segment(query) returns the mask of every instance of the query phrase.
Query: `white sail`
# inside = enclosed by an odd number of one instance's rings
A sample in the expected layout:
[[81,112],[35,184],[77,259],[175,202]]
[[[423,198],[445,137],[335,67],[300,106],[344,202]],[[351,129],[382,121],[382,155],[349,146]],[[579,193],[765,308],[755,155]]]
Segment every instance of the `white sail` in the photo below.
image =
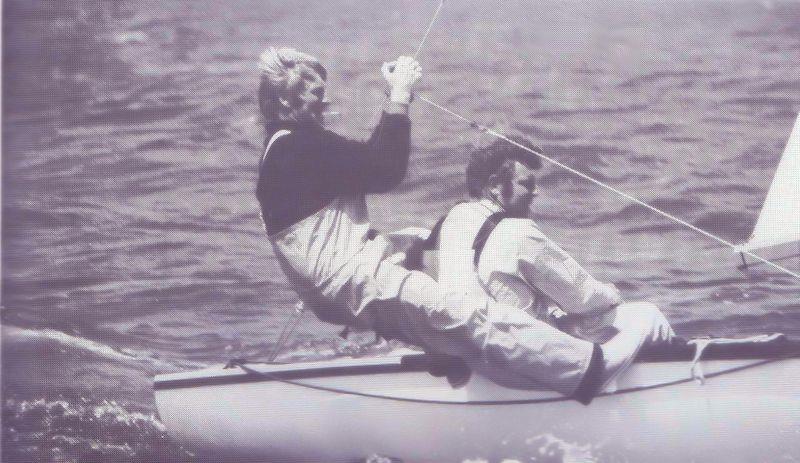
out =
[[752,234],[747,242],[738,247],[738,250],[748,251],[796,241],[800,241],[800,115],[798,115],[781,159]]

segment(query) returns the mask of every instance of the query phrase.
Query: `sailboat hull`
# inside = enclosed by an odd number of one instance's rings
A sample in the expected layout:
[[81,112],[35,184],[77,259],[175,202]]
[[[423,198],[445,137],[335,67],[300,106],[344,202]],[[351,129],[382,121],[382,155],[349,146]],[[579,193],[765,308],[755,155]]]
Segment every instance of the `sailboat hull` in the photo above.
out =
[[212,368],[198,372],[156,377],[155,396],[161,418],[172,435],[204,454],[247,461],[305,462],[354,462],[374,453],[410,462],[458,462],[468,459],[501,460],[508,457],[524,461],[554,452],[570,452],[596,459],[669,462],[704,461],[748,462],[800,457],[800,357],[729,359],[703,362],[707,379],[703,385],[691,378],[689,361],[636,362],[619,381],[617,392],[598,396],[588,407],[550,391],[506,389],[474,374],[465,387],[453,388],[445,377],[437,377],[394,358],[321,362],[285,371],[273,365],[254,365],[249,373],[236,369]]

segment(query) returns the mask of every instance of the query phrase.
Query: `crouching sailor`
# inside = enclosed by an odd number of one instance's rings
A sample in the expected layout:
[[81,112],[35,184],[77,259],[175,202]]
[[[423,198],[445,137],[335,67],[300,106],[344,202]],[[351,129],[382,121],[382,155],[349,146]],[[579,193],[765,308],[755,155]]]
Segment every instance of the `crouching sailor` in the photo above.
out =
[[579,386],[596,383],[611,373],[587,342],[584,349],[569,353],[568,366],[556,373],[548,366],[554,360],[542,357],[541,322],[521,310],[492,301],[486,294],[473,294],[459,290],[447,291],[425,273],[408,270],[387,258],[395,252],[387,237],[371,232],[365,194],[386,192],[400,183],[405,174],[409,157],[410,123],[408,112],[412,87],[422,74],[418,62],[405,56],[383,66],[382,71],[392,90],[377,127],[368,142],[351,141],[322,128],[325,99],[326,70],[315,58],[290,48],[265,50],[260,61],[261,80],[258,97],[267,132],[256,192],[265,226],[277,258],[289,282],[306,305],[323,321],[374,330],[383,337],[395,338],[433,352],[460,357],[480,372],[499,368],[517,375],[527,387],[548,387],[569,396],[581,391],[580,401],[592,396],[594,389]]
[[[598,365],[595,378],[581,383],[581,394],[589,395],[610,378],[612,372],[619,372],[630,363],[645,343],[668,342],[674,334],[668,322],[657,307],[648,303],[624,303],[615,285],[597,281],[567,253],[544,235],[530,216],[530,206],[537,193],[536,172],[542,162],[538,157],[506,141],[498,140],[494,145],[473,152],[466,173],[467,189],[473,201],[457,204],[434,230],[439,230],[438,279],[444,288],[472,293],[487,293],[499,303],[516,307],[519,311],[536,317],[536,352],[529,354],[539,356],[540,374],[557,378],[572,378],[577,385],[585,375],[583,371],[588,357],[597,365],[603,364],[604,375]],[[518,143],[525,145],[524,140],[516,139]]]

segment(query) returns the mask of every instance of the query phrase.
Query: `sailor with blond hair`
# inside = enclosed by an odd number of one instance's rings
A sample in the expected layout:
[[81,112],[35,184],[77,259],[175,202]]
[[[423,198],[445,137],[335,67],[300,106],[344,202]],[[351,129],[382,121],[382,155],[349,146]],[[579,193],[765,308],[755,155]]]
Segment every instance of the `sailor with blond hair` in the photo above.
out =
[[542,357],[541,321],[510,305],[498,303],[486,295],[450,288],[446,290],[425,273],[408,270],[388,257],[399,251],[386,236],[372,232],[365,200],[366,194],[386,192],[399,185],[406,173],[410,151],[410,122],[408,114],[412,88],[421,76],[421,67],[413,58],[401,56],[380,69],[391,90],[380,119],[370,139],[364,142],[347,139],[323,128],[327,71],[316,58],[289,48],[270,48],[261,55],[258,100],[267,133],[259,167],[257,194],[266,231],[282,270],[305,305],[324,321],[376,331],[380,335],[423,347],[428,351],[459,357],[479,372],[503,371],[517,378],[522,387],[549,388],[587,403],[606,381],[624,368],[623,358],[630,357],[651,333],[651,325],[631,329],[604,360],[602,349],[587,341],[575,350],[572,342],[564,344],[568,366],[556,372],[548,366],[555,359]]

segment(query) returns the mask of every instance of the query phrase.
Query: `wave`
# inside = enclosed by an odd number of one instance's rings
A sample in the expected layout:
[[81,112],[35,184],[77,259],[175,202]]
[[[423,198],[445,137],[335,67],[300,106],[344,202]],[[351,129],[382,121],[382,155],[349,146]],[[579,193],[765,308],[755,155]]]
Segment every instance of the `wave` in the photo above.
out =
[[8,398],[3,402],[3,461],[8,463],[53,462],[73,461],[78,462],[101,461],[126,463],[163,462],[187,463],[196,461],[194,455],[169,439],[164,426],[151,411],[124,406],[114,401],[97,401],[80,397],[49,400],[43,398],[31,400]]
[[[694,198],[685,196],[679,197],[659,197],[646,202],[653,207],[671,214],[684,215],[704,207],[704,203]],[[602,223],[612,221],[618,221],[637,222],[647,218],[661,218],[646,207],[634,203],[628,205],[616,212],[601,217],[597,223]]]
[[86,219],[83,215],[75,212],[48,212],[43,210],[30,208],[19,206],[5,206],[3,209],[3,226],[4,232],[13,232],[17,231],[22,232],[29,228],[35,229],[61,227],[79,227]]
[[659,70],[632,78],[618,84],[618,88],[637,88],[666,80],[681,80],[686,83],[693,83],[702,78],[718,75],[718,72],[707,72],[695,70],[669,71]]
[[105,125],[132,124],[151,123],[155,121],[170,119],[190,113],[192,110],[196,109],[201,105],[195,104],[155,104],[151,103],[146,107],[138,107],[138,105],[131,105],[123,107],[111,109],[95,110],[84,113],[75,119],[73,124],[82,126]]
[[764,190],[752,186],[739,184],[715,184],[711,183],[685,189],[682,194],[710,194],[721,195],[740,194],[750,196],[754,196],[759,194]]
[[670,222],[663,222],[665,223],[652,224],[652,225],[628,227],[620,231],[620,234],[624,235],[647,234],[659,234],[659,235],[672,232],[678,232],[685,229],[684,227],[676,223]]
[[744,241],[750,234],[755,223],[752,216],[738,211],[715,211],[704,214],[693,222],[693,225],[715,235],[734,242]]
[[699,143],[705,140],[703,138],[686,136],[682,137],[676,136],[672,136],[668,137],[662,137],[662,141],[670,143]]
[[778,80],[772,83],[764,85],[758,88],[757,92],[763,92],[800,93],[800,80],[796,79],[791,80]]
[[161,220],[140,218],[129,223],[128,227],[137,229],[157,231],[161,232],[170,231],[193,232],[230,232],[230,228],[225,226],[213,225],[210,220],[198,220],[193,222],[183,221],[177,221]]
[[514,128],[528,136],[538,140],[551,141],[564,141],[573,140],[579,138],[579,135],[572,133],[552,131],[535,125],[518,123],[514,125]]
[[538,91],[529,90],[531,91],[524,92],[517,95],[519,98],[527,100],[537,100],[544,99],[545,95]]
[[777,154],[781,148],[776,146],[775,149],[769,146],[759,145],[752,145],[744,150],[738,158],[738,162],[745,168],[755,168],[775,170],[779,161]]
[[711,81],[708,86],[713,90],[726,90],[736,88],[740,88],[748,85],[752,83],[753,77],[750,76],[746,77],[741,77],[725,78],[717,80]]
[[[3,325],[3,341],[9,350],[23,344],[33,344],[40,352],[49,351],[57,351],[63,353],[67,349],[75,354],[84,356],[89,355],[97,359],[110,360],[144,368],[173,371],[186,366],[184,363],[178,364],[167,362],[154,357],[151,352],[114,347],[97,341],[48,328],[41,329],[23,328],[7,325]],[[190,366],[200,366],[203,365],[194,363]],[[6,351],[6,361],[10,360]],[[50,348],[46,347],[48,343],[52,344]]]
[[748,107],[759,106],[772,106],[778,108],[778,109],[785,108],[791,109],[799,104],[800,104],[800,99],[788,97],[786,94],[782,96],[748,96],[732,98],[724,101],[721,103],[728,105],[739,105]]
[[150,141],[139,144],[135,149],[135,150],[140,152],[147,151],[164,150],[176,148],[178,144],[173,140],[160,138],[155,140]]
[[679,126],[675,124],[653,123],[654,124],[641,125],[634,129],[631,133],[634,135],[666,135],[675,133],[679,130]]
[[648,105],[638,104],[633,105],[610,107],[594,107],[567,109],[558,108],[550,109],[546,109],[534,112],[530,114],[531,118],[544,119],[575,116],[580,115],[602,116],[626,114],[642,112],[648,110]]
[[[711,234],[732,242],[742,242],[748,237],[754,224],[753,218],[748,214],[736,211],[714,211],[700,214],[698,218],[689,221],[695,226]],[[591,224],[620,220],[637,223],[637,225],[623,229],[621,234],[654,233],[664,233],[685,230],[684,226],[666,219],[637,204],[633,204],[616,213],[605,215],[592,222]],[[693,200],[681,199],[671,199],[662,201],[657,200],[649,203],[655,207],[683,218],[691,214],[704,205]],[[649,224],[642,224],[641,221],[650,217],[654,221]]]

